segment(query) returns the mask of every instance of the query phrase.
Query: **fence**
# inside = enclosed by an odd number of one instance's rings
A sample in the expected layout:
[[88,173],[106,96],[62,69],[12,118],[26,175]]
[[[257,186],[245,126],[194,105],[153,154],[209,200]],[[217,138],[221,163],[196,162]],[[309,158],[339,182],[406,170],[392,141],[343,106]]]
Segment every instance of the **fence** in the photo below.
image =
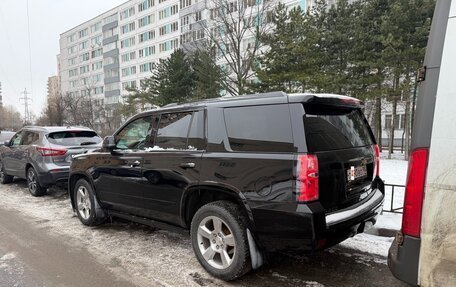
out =
[[383,210],[384,212],[397,213],[403,214],[403,203],[404,199],[405,187],[404,185],[389,184],[385,184],[385,198]]

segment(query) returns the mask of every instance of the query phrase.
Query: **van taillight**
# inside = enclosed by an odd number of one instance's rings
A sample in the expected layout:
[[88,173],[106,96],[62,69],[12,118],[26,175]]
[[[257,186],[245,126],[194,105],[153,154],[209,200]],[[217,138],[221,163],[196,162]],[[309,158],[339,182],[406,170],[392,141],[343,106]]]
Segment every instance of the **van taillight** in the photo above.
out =
[[298,202],[306,202],[318,200],[319,196],[319,183],[318,164],[318,160],[316,155],[298,155],[297,166],[296,192],[296,198]]
[[414,237],[420,237],[422,210],[424,195],[424,190],[428,158],[428,149],[420,148],[412,151],[409,161],[409,165],[407,177],[407,181],[405,191],[405,196],[402,223],[402,233]]
[[378,145],[374,145],[375,161],[374,171],[374,175],[375,177],[379,177],[380,175],[380,150]]
[[66,154],[67,152],[67,150],[65,149],[55,149],[43,147],[36,147],[36,150],[43,156],[62,156]]

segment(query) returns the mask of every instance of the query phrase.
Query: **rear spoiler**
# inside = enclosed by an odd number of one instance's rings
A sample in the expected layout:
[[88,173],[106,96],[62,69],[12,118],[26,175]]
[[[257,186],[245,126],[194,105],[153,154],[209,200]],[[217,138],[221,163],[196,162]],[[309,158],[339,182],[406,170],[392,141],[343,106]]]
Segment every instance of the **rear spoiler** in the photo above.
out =
[[360,108],[364,107],[364,103],[358,99],[346,96],[336,95],[327,95],[297,94],[292,94],[288,97],[290,103],[299,102],[308,105],[316,105],[331,106],[335,106],[345,108]]

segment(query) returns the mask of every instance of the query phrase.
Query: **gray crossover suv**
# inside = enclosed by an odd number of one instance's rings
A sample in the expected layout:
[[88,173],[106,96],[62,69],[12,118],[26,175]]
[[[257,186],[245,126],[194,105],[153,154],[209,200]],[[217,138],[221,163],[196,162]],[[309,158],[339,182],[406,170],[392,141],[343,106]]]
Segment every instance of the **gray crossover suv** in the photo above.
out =
[[95,131],[84,127],[42,127],[28,126],[20,130],[12,137],[10,141],[4,142],[4,146],[0,146],[0,184],[6,184],[11,183],[14,177],[27,179],[28,189],[33,196],[40,196],[45,194],[47,187],[62,182],[66,182],[68,178],[70,164],[74,155],[83,153],[100,147],[102,140]]

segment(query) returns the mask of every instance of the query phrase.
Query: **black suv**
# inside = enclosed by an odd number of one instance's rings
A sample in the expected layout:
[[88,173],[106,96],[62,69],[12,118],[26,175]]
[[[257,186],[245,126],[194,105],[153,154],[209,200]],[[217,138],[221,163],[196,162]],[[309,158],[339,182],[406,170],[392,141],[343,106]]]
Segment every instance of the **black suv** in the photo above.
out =
[[153,226],[177,230],[190,230],[194,252],[202,266],[211,274],[225,280],[232,280],[261,265],[263,261],[263,251],[294,248],[310,251],[319,250],[336,244],[374,224],[383,207],[384,189],[379,176],[379,153],[369,126],[361,111],[362,103],[354,98],[335,95],[293,94],[273,93],[219,99],[189,104],[170,106],[136,115],[130,119],[111,137],[105,138],[102,151],[76,156],[71,166],[69,188],[73,208],[84,225],[96,225],[113,216],[128,219]]

